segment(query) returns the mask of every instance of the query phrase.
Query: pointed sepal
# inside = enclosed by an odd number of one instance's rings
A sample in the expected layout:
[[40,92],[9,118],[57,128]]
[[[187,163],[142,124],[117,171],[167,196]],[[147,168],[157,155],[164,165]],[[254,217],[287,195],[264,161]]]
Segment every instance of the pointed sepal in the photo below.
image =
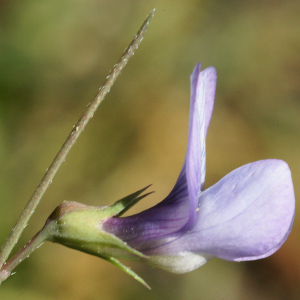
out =
[[151,287],[138,275],[128,267],[124,265],[119,261],[116,258],[112,257],[101,257],[104,259],[110,262],[116,266],[127,274],[132,277],[143,285],[150,290],[151,290]]
[[125,242],[113,234],[108,232],[103,229],[103,223],[109,219],[114,217],[118,217],[150,193],[140,196],[149,186],[140,190],[119,200],[110,206],[89,206],[72,201],[66,201],[57,207],[49,217],[44,227],[41,231],[48,241],[61,244],[70,248],[103,258],[111,262],[148,288],[150,288],[145,281],[132,271],[117,260],[117,258],[133,260],[148,259],[149,257],[131,247]]

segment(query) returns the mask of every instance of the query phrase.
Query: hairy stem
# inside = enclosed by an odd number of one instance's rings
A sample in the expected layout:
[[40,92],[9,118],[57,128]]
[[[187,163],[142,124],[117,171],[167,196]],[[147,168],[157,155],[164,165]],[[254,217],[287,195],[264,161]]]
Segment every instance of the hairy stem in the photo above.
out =
[[154,9],[148,16],[140,29],[129,46],[125,50],[119,61],[109,73],[104,84],[99,90],[95,98],[90,102],[85,111],[75,126],[54,159],[23,211],[15,226],[1,249],[0,256],[0,270],[18,241],[20,236],[27,225],[30,218],[34,212],[42,197],[52,181],[54,177],[70,150],[89,121],[93,116],[98,107],[106,95],[110,90],[116,79],[131,57],[140,44],[154,14]]
[[10,276],[13,269],[17,266],[25,259],[35,250],[38,248],[46,241],[47,237],[47,232],[46,232],[42,230],[36,234],[22,249],[7,262],[3,265],[1,270],[0,273],[0,284]]

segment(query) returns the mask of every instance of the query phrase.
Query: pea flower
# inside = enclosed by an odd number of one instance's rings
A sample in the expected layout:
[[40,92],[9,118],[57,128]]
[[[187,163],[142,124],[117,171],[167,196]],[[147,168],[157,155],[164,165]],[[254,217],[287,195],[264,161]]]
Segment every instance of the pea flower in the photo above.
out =
[[155,206],[135,215],[119,218],[122,214],[138,201],[149,194],[141,195],[145,188],[122,199],[108,207],[94,207],[70,201],[63,202],[49,217],[44,227],[30,242],[38,245],[47,240],[94,255],[98,256],[111,262],[148,287],[140,277],[116,259],[138,260],[174,273],[183,273],[191,271],[206,263],[210,258],[215,257],[231,261],[241,261],[261,259],[272,254],[280,248],[287,238],[291,230],[294,218],[295,204],[293,185],[288,165],[283,161],[275,159],[262,160],[247,164],[231,172],[214,185],[205,190],[204,186],[206,167],[205,139],[213,109],[216,84],[216,70],[212,66],[201,72],[201,65],[197,64],[191,76],[191,98],[188,143],[185,161],[174,188],[164,200]]
[[135,215],[123,218],[109,218],[103,225],[104,230],[116,236],[133,248],[150,257],[144,261],[174,273],[182,273],[191,271],[206,263],[209,258],[216,257],[231,261],[243,261],[260,259],[269,256],[279,249],[290,233],[294,219],[295,203],[293,185],[288,165],[283,161],[275,159],[262,160],[247,164],[231,172],[214,185],[205,190],[204,186],[206,166],[205,138],[210,121],[213,109],[216,84],[216,68],[210,67],[201,72],[201,65],[197,64],[191,76],[191,97],[188,144],[185,161],[177,181],[171,193],[159,204],[145,211]]

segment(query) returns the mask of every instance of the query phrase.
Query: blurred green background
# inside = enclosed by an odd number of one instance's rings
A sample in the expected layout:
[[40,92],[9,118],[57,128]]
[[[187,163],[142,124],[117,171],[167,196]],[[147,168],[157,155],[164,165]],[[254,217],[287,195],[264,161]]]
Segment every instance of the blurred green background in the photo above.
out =
[[[204,68],[211,65],[217,68],[218,78],[215,108],[207,140],[207,188],[233,169],[252,161],[269,158],[279,158],[288,162],[292,171],[297,199],[300,191],[300,2],[288,0],[241,1],[203,0],[169,1],[147,0],[100,0],[96,1],[32,0],[28,1],[0,1],[0,229],[0,240],[2,244],[56,153],[88,103],[93,97],[151,9],[156,8],[156,14],[143,42],[69,155],[30,222],[16,249],[28,241],[42,226],[54,208],[64,200],[72,200],[91,205],[106,205],[151,183],[156,192],[132,209],[131,213],[138,212],[162,200],[174,185],[184,160],[187,138],[189,103],[189,77],[195,64],[200,61]],[[300,299],[300,272],[299,209],[297,205],[294,228],[287,241],[278,252],[266,259],[253,262],[235,263],[214,259],[194,272],[182,275],[175,275],[135,263],[127,263],[151,285],[151,292],[115,267],[100,259],[58,245],[47,243],[34,253],[16,269],[17,273],[1,285],[0,299],[73,299],[78,300],[109,299],[221,299],[225,300],[246,299]]]

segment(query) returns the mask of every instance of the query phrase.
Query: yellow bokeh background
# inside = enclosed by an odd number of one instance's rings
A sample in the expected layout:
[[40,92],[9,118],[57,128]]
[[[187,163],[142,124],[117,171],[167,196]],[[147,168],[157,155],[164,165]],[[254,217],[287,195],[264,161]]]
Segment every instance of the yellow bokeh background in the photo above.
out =
[[[77,120],[152,8],[156,8],[156,14],[142,43],[70,153],[36,211],[15,250],[23,246],[42,226],[54,208],[64,200],[72,200],[91,205],[107,205],[149,184],[156,193],[148,197],[129,212],[136,213],[161,201],[171,190],[181,169],[186,150],[189,106],[189,77],[196,63],[200,61],[204,68],[213,65],[219,71],[215,107],[207,139],[207,166],[206,187],[211,186],[229,172],[242,165],[259,159],[276,158],[285,160],[291,168],[297,200],[300,189],[300,2],[289,0],[240,1],[204,0],[170,1],[146,0],[117,0],[79,1],[55,0],[7,1],[0,1],[0,243],[3,243],[44,173]],[[260,261],[236,263],[214,259],[192,273],[176,275],[136,263],[127,262],[153,289],[149,291],[112,265],[98,258],[54,244],[46,243],[15,269],[17,273],[0,286],[0,299],[90,300],[163,299],[283,300],[300,298],[300,273],[299,210],[296,204],[295,224],[290,236],[280,250],[270,257]]]

